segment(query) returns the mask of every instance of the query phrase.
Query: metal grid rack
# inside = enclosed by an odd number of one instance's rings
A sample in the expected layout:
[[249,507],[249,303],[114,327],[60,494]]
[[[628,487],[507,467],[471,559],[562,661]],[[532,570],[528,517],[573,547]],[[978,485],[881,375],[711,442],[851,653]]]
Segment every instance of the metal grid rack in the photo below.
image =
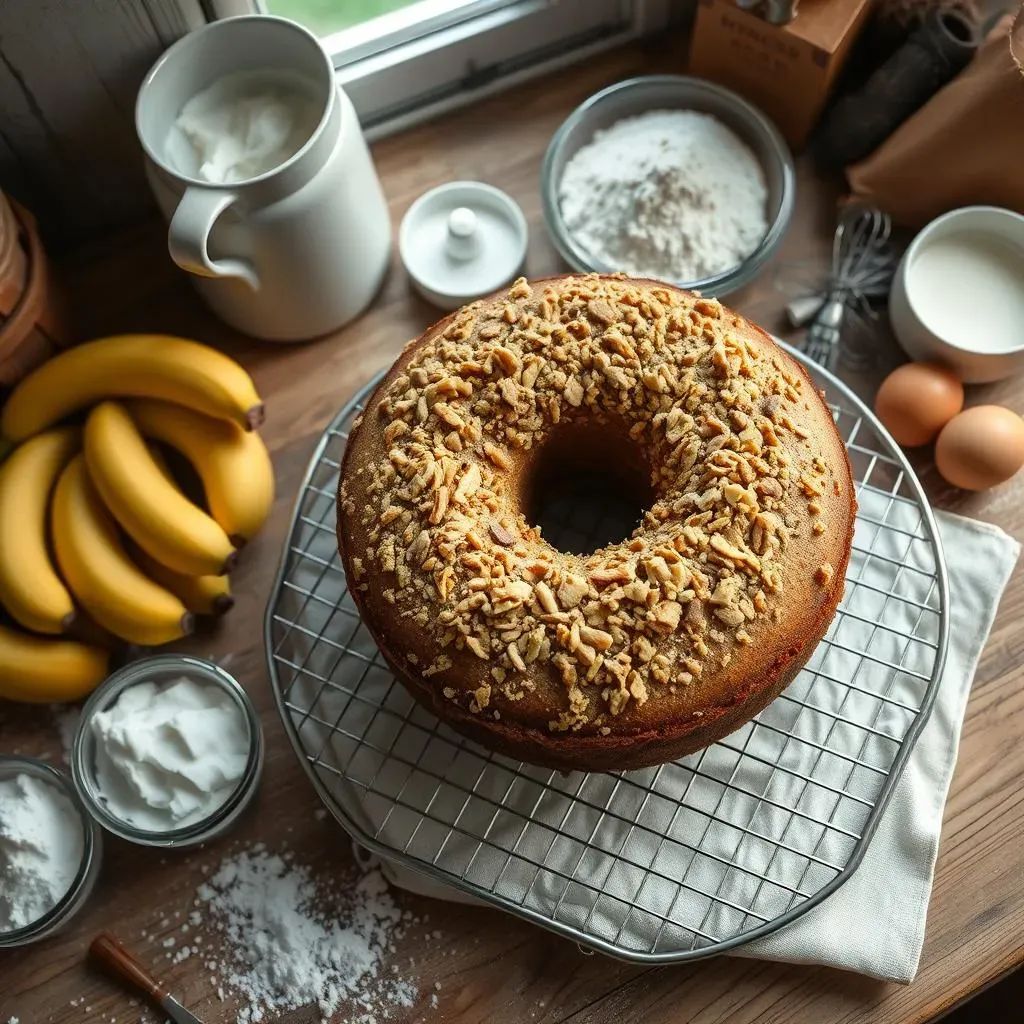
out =
[[[750,724],[694,756],[649,770],[609,774],[563,774],[509,761],[463,739],[412,700],[381,659],[348,593],[335,542],[335,499],[345,438],[375,381],[342,410],[320,440],[303,485],[264,626],[271,681],[290,740],[327,808],[358,842],[380,856],[609,954],[644,963],[678,962],[718,953],[794,920],[838,887],[857,866],[931,706],[941,674],[948,630],[946,573],[935,524],[922,490],[904,457],[866,407],[837,378],[812,364],[814,382],[824,389],[853,466],[860,508],[844,600],[828,633],[794,683]],[[546,510],[545,533],[567,548],[628,533],[615,518],[622,510],[573,507],[570,496]]]

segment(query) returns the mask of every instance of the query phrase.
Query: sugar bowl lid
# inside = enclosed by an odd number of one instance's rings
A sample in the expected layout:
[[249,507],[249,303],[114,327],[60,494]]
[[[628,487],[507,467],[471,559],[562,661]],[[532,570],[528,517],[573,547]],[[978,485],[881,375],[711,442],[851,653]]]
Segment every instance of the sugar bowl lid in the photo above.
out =
[[518,204],[503,191],[481,182],[461,181],[446,184],[426,192],[415,201],[403,219],[399,235],[400,255],[414,287],[428,301],[446,310],[452,310],[499,289],[518,275],[525,259],[528,232],[525,218]]

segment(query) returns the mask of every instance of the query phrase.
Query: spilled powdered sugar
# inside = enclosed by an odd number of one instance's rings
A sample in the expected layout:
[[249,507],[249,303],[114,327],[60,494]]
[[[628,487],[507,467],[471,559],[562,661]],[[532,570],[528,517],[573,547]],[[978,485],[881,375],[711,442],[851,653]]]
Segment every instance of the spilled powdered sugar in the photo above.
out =
[[50,707],[54,722],[60,737],[62,746],[62,755],[65,763],[70,763],[70,756],[75,736],[81,717],[81,709],[73,705],[52,704]]
[[316,1003],[323,1018],[327,1020],[345,1003],[357,1008],[353,1021],[385,1021],[393,1008],[413,1006],[419,993],[416,984],[406,979],[380,977],[383,958],[400,929],[402,914],[392,899],[385,879],[377,869],[365,870],[349,884],[328,885],[315,880],[309,869],[259,845],[224,861],[197,893],[207,926],[213,925],[221,934],[222,949],[219,959],[208,959],[205,966],[216,974],[220,985],[237,995],[241,1003],[236,1024],[255,1024],[285,1011]]

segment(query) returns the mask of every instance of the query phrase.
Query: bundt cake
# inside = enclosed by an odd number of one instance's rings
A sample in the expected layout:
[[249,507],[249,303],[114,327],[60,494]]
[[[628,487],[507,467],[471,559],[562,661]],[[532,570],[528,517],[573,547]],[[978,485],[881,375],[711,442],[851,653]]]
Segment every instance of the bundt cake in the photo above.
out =
[[[415,698],[471,739],[509,757],[564,770],[618,770],[658,764],[696,751],[749,721],[793,679],[825,632],[841,597],[854,528],[855,500],[849,462],[829,409],[802,366],[780,349],[764,331],[717,302],[655,281],[592,275],[521,281],[440,321],[406,348],[372,395],[346,446],[338,502],[338,539],[349,586],[367,627],[388,663]],[[534,519],[544,491],[582,467],[601,474],[609,488],[631,490],[646,507],[633,535],[589,553],[562,552],[546,541]]]

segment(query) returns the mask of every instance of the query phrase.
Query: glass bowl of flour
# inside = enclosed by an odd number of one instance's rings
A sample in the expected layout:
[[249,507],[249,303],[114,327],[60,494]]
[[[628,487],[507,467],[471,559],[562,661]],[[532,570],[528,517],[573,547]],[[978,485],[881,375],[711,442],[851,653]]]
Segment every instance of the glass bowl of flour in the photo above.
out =
[[707,81],[684,76],[661,75],[636,78],[617,83],[592,96],[571,114],[552,138],[543,163],[541,181],[545,217],[553,242],[565,261],[576,271],[625,274],[665,281],[712,296],[724,296],[748,284],[778,248],[793,211],[795,184],[792,156],[774,125],[756,108],[732,92]]
[[27,945],[59,932],[85,905],[98,879],[102,857],[102,833],[86,811],[70,779],[45,762],[28,757],[0,756],[0,949]]

